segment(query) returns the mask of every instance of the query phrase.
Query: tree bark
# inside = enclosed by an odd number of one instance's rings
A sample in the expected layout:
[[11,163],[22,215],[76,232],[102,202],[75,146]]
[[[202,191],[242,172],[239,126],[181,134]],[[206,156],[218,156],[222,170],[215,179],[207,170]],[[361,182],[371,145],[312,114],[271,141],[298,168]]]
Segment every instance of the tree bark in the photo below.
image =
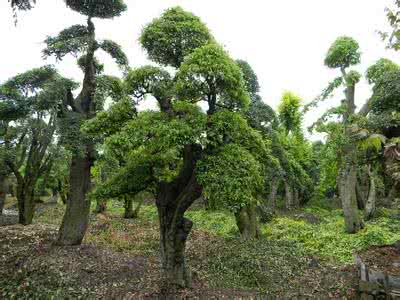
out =
[[270,185],[270,194],[269,194],[267,206],[270,211],[274,211],[276,208],[276,202],[277,192],[279,187],[279,183],[280,179],[275,177],[276,178],[272,178]]
[[19,214],[19,223],[26,226],[32,224],[34,214],[35,206],[34,188],[31,184],[27,183],[21,183],[23,184],[18,184],[17,191],[18,212]]
[[376,187],[374,178],[371,173],[370,176],[370,181],[368,199],[366,203],[364,216],[365,220],[370,220],[374,217],[376,209]]
[[346,163],[341,172],[339,187],[339,192],[341,200],[344,213],[345,223],[346,232],[351,233],[355,233],[363,228],[363,223],[358,214],[358,211],[356,195],[356,180],[357,182],[356,173],[356,167],[350,163]]
[[92,163],[90,153],[88,150],[84,157],[82,157],[76,154],[72,157],[70,173],[70,182],[69,197],[67,198],[66,209],[60,229],[56,244],[61,245],[78,245],[82,242],[88,226],[90,207],[90,201],[85,197],[90,188],[90,172]]
[[96,207],[94,211],[94,213],[99,214],[100,214],[104,213],[107,209],[107,201],[104,199],[97,199],[96,203]]
[[293,193],[292,189],[287,180],[284,181],[285,191],[285,203],[286,209],[290,210],[291,209],[293,208]]
[[0,176],[0,216],[2,215],[6,199],[7,189],[6,177],[4,176]]
[[161,256],[163,276],[163,292],[166,296],[172,295],[177,288],[191,287],[191,275],[185,257],[185,249],[187,239],[193,225],[192,221],[184,217],[185,212],[202,193],[202,188],[197,182],[195,172],[195,166],[201,152],[200,146],[194,145],[185,146],[184,153],[183,167],[178,177],[172,182],[159,184],[156,198],[160,227],[160,234]]
[[244,240],[257,239],[261,236],[260,232],[258,219],[256,211],[256,207],[255,204],[249,204],[248,206],[244,207],[239,211],[235,214],[236,220],[237,225],[241,236]]
[[129,196],[130,195],[125,195],[124,198],[124,218],[127,219],[132,219],[137,217],[137,215],[135,215],[135,211],[133,209],[133,197]]
[[52,188],[52,196],[49,200],[49,203],[56,204],[58,200],[59,193],[58,188]]

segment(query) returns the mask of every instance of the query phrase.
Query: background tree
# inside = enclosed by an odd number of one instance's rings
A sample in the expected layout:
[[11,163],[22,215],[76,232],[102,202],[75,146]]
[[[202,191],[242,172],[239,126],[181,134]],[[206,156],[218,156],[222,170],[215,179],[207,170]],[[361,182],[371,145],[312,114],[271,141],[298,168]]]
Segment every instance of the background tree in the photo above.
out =
[[56,118],[58,105],[63,101],[65,88],[70,88],[74,86],[73,82],[58,75],[52,67],[47,66],[26,72],[10,79],[0,86],[0,92],[3,99],[0,111],[3,119],[4,133],[4,145],[3,158],[7,166],[15,175],[17,182],[17,196],[19,212],[19,223],[26,225],[31,224],[34,213],[35,199],[35,190],[39,177],[45,173],[50,167],[52,159],[52,154],[49,150],[53,140],[53,136],[56,130]]
[[50,37],[46,39],[47,48],[43,51],[45,56],[54,56],[60,60],[68,54],[76,55],[84,53],[78,62],[84,73],[84,77],[80,93],[74,99],[71,88],[67,92],[67,98],[62,105],[59,117],[62,129],[62,141],[72,153],[69,186],[69,195],[66,210],[60,230],[57,243],[61,245],[75,245],[81,243],[87,228],[90,203],[86,197],[91,185],[91,168],[96,158],[95,141],[80,132],[81,123],[92,118],[102,109],[105,98],[104,90],[100,89],[99,85],[111,87],[115,87],[113,78],[98,75],[103,69],[95,57],[95,52],[101,49],[109,54],[121,68],[126,69],[128,64],[126,56],[115,42],[108,40],[100,41],[96,40],[93,18],[99,18],[106,19],[116,17],[126,10],[126,6],[122,0],[110,1],[65,0],[67,6],[73,10],[87,16],[87,26],[81,25],[75,25],[62,31],[57,37]]

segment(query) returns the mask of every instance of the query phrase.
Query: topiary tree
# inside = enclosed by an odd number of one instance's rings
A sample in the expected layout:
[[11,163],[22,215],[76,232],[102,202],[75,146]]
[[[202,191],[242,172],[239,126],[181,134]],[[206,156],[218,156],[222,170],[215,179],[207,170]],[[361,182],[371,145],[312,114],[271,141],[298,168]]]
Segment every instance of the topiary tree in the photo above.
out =
[[105,99],[109,96],[118,98],[120,90],[117,78],[101,75],[102,66],[95,57],[95,53],[100,49],[108,53],[123,70],[127,70],[128,62],[125,55],[119,46],[115,42],[107,40],[100,41],[96,39],[93,18],[107,19],[120,16],[127,8],[122,0],[107,1],[103,0],[96,1],[86,0],[65,0],[66,5],[73,10],[87,17],[87,25],[75,25],[63,30],[57,37],[48,37],[45,42],[47,46],[43,52],[45,57],[54,56],[59,60],[69,54],[77,56],[82,55],[78,62],[84,74],[81,90],[75,98],[71,89],[67,91],[67,98],[61,107],[59,115],[59,120],[62,132],[62,142],[72,153],[69,183],[69,196],[67,200],[67,206],[59,232],[57,243],[61,245],[76,245],[81,243],[87,229],[90,206],[90,202],[86,196],[91,186],[91,169],[96,157],[95,140],[81,133],[80,128],[83,122],[96,116],[96,113],[102,109]]
[[[264,163],[260,163],[263,150],[268,153],[267,146],[258,133],[251,129],[241,114],[250,101],[241,69],[220,46],[212,43],[211,35],[199,19],[179,8],[175,8],[166,11],[162,16],[146,26],[141,37],[142,46],[154,61],[177,68],[173,75],[161,68],[147,66],[131,71],[125,80],[131,97],[143,100],[150,94],[158,101],[160,110],[141,112],[131,119],[127,119],[125,125],[117,132],[106,139],[107,146],[120,151],[126,159],[126,165],[104,185],[98,187],[95,193],[114,197],[123,194],[134,194],[145,190],[154,192],[159,218],[160,230],[161,258],[165,292],[170,293],[177,287],[186,287],[191,285],[190,273],[185,256],[186,242],[192,227],[192,221],[185,217],[185,213],[193,203],[204,191],[211,200],[234,211],[240,220],[248,220],[249,213],[243,211],[256,203],[255,195],[260,187]],[[252,237],[256,231],[247,229],[252,223],[245,221],[246,230],[240,230]],[[196,103],[203,101],[208,105],[207,112],[202,111]],[[245,179],[241,185],[242,190],[235,188],[241,177]],[[166,47],[155,48],[160,43]],[[219,191],[219,197],[215,197],[215,191]],[[182,22],[188,18],[191,22]]]
[[[311,105],[315,104],[328,98],[338,87],[345,86],[345,97],[340,107],[328,111],[320,120],[320,124],[327,120],[331,115],[336,114],[342,117],[340,128],[344,131],[340,135],[340,142],[338,150],[338,168],[337,185],[345,217],[346,232],[351,233],[355,233],[363,227],[363,223],[358,214],[357,193],[356,194],[357,182],[357,172],[359,164],[357,146],[356,140],[358,131],[356,124],[357,118],[367,115],[370,110],[369,105],[371,101],[367,101],[357,114],[355,102],[355,88],[361,77],[359,73],[349,68],[359,63],[361,56],[358,43],[354,39],[344,36],[338,38],[329,49],[325,59],[325,65],[330,68],[335,69],[339,69],[341,73],[340,77],[335,78],[317,99]],[[332,127],[323,127],[328,129]]]

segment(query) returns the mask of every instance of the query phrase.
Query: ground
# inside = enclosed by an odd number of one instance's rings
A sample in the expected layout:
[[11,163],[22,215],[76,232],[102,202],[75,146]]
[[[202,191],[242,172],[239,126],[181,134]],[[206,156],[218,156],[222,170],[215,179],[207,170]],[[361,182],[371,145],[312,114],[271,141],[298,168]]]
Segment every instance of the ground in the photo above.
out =
[[[307,209],[277,216],[269,223],[263,226],[264,238],[258,241],[245,242],[238,237],[233,217],[225,212],[208,212],[198,207],[187,214],[196,224],[189,238],[187,252],[194,279],[194,288],[180,292],[178,299],[253,299],[258,296],[322,298],[355,297],[356,275],[351,253],[376,242],[376,228],[381,228],[383,223],[390,221],[392,228],[386,232],[385,240],[378,240],[378,243],[385,243],[389,240],[395,240],[400,224],[395,218],[391,219],[386,215],[373,222],[361,234],[347,238],[341,228],[342,216],[336,211],[330,212]],[[62,205],[39,204],[34,224],[30,226],[10,225],[0,227],[0,299],[6,299],[100,299],[158,299],[160,262],[158,252],[158,227],[155,207],[148,202],[143,208],[138,219],[126,220],[122,218],[122,204],[114,202],[105,214],[91,215],[91,226],[82,246],[62,248],[53,245],[64,209]],[[7,224],[13,223],[8,216]]]

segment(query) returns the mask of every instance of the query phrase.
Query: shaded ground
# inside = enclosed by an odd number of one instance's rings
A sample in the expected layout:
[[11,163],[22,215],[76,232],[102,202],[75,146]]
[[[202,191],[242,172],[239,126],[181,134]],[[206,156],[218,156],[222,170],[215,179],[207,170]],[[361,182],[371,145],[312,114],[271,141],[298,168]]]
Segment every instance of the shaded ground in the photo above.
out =
[[[35,225],[24,227],[17,225],[0,227],[0,299],[47,299],[53,297],[57,299],[73,298],[94,299],[159,299],[160,263],[158,256],[158,228],[153,209],[145,207],[139,220],[125,220],[121,218],[122,209],[115,209],[104,215],[92,216],[92,224],[83,246],[64,248],[52,246],[63,210],[62,206],[52,206],[40,205]],[[252,299],[259,296],[325,298],[345,297],[350,299],[354,294],[355,276],[353,267],[345,267],[322,261],[311,257],[296,242],[263,240],[248,242],[244,242],[235,236],[227,237],[219,236],[198,228],[190,235],[187,253],[193,274],[194,282],[194,289],[182,291],[177,299]]]
[[363,263],[364,261],[371,269],[388,274],[398,276],[400,275],[400,252],[399,243],[397,243],[396,246],[381,246],[371,247],[368,249],[357,254],[361,257]]

